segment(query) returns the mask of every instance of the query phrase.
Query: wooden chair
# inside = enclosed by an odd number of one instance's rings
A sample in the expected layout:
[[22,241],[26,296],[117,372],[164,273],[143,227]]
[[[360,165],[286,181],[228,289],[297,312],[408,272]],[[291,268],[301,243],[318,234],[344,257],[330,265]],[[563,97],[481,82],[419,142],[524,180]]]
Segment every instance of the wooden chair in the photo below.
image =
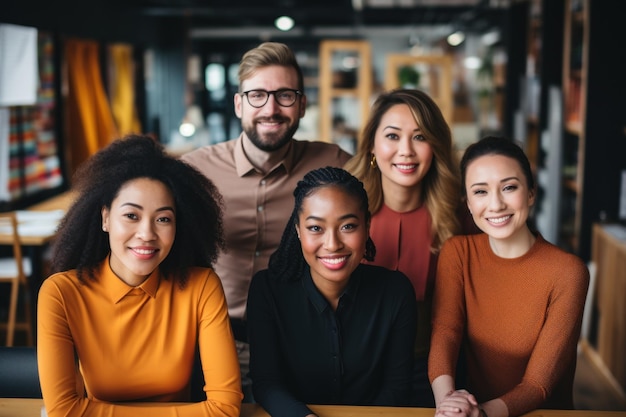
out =
[[[9,283],[11,286],[8,311],[8,319],[6,323],[0,323],[0,328],[6,329],[6,346],[13,346],[14,340],[14,335],[16,330],[21,330],[26,332],[26,341],[29,346],[33,346],[33,333],[31,316],[30,295],[28,282],[28,278],[31,274],[32,270],[30,259],[23,257],[18,230],[16,212],[8,212],[6,213],[0,213],[0,229],[5,230],[13,235],[12,248],[13,256],[0,258],[0,283]],[[18,306],[20,299],[20,288],[23,292],[22,296],[24,309],[23,321],[18,321]]]

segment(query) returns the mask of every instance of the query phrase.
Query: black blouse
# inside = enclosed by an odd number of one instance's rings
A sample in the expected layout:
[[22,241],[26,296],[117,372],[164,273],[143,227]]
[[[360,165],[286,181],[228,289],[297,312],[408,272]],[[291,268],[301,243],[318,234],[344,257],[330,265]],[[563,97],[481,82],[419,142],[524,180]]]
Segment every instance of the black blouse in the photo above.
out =
[[388,406],[407,405],[409,400],[416,328],[416,299],[411,283],[403,273],[376,266],[360,264],[353,273],[335,312],[314,285],[308,268],[300,280],[285,282],[270,278],[267,270],[259,271],[253,278],[249,291],[247,313],[250,350],[250,374],[252,379],[254,398],[274,417],[298,417],[312,413],[305,404],[373,405]]

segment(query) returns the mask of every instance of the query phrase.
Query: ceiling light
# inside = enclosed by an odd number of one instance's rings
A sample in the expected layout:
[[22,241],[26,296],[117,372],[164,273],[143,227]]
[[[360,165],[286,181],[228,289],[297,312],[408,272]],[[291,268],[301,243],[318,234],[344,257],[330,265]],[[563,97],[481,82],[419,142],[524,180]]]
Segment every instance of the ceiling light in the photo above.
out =
[[183,122],[179,127],[179,133],[184,137],[188,137],[186,138],[193,136],[196,130],[196,128],[192,123],[188,122]]
[[448,44],[452,46],[457,46],[461,44],[465,39],[465,35],[464,32],[460,31],[456,31],[448,36],[447,39]]
[[464,59],[463,63],[465,68],[468,69],[474,70],[479,69],[482,65],[482,61],[479,57],[475,56],[469,56]]
[[291,17],[287,16],[280,16],[282,17],[278,17],[275,21],[275,27],[280,30],[285,32],[290,30],[292,29],[294,25],[294,21]]

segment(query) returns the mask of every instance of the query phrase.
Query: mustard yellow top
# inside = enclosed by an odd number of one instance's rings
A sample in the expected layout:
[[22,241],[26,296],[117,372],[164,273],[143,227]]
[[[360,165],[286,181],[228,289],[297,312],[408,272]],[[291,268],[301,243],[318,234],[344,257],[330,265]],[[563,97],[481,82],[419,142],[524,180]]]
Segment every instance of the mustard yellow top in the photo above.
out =
[[[138,287],[128,286],[111,271],[107,258],[101,265],[97,280],[90,280],[85,284],[78,281],[74,270],[56,274],[45,280],[40,290],[38,304],[38,363],[43,396],[48,416],[82,416],[135,417],[139,415],[162,416],[239,416],[242,397],[239,366],[222,287],[218,276],[209,268],[192,268],[188,282],[182,290],[175,281],[163,279],[157,270]],[[168,405],[157,403],[189,401],[189,382],[193,364],[196,343],[198,343],[205,379],[206,401],[194,404]],[[149,409],[139,411],[136,405],[124,403],[131,402],[152,402]],[[75,354],[78,359],[80,373],[76,372]]]

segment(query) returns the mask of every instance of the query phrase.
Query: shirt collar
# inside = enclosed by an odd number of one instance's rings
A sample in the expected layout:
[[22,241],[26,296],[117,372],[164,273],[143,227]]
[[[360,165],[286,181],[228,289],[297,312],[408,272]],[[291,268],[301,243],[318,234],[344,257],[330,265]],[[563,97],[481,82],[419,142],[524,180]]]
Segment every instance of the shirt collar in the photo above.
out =
[[[234,159],[237,175],[241,177],[256,171],[255,167],[250,162],[246,156],[243,147],[243,131],[236,140],[233,153],[234,153]],[[272,171],[283,165],[288,175],[289,175],[295,163],[295,150],[293,144],[294,139],[292,139],[285,157],[272,169]]]
[[[310,268],[306,266],[302,280],[302,284],[309,297],[311,302],[319,313],[321,313],[326,309],[331,307],[328,302],[317,288],[314,283],[310,273]],[[355,271],[353,272],[345,289],[340,298],[340,304],[342,300],[353,300],[356,296],[361,279],[361,275],[362,265],[359,265]]]
[[160,274],[158,268],[141,284],[137,287],[133,287],[127,284],[114,273],[110,267],[110,254],[103,262],[101,266],[100,277],[101,282],[104,288],[107,289],[111,302],[115,304],[122,300],[127,295],[131,293],[143,292],[155,299],[159,285],[160,279]]

